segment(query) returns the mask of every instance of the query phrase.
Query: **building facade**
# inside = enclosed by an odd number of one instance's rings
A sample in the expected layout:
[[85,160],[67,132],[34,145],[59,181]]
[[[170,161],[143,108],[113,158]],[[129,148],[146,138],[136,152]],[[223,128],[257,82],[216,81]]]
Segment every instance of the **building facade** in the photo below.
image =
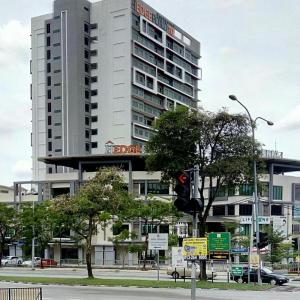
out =
[[201,70],[198,65],[201,44],[180,28],[145,3],[139,0],[104,0],[92,3],[85,0],[55,0],[53,4],[53,13],[33,18],[31,31],[32,47],[31,71],[32,77],[31,95],[32,101],[32,140],[33,180],[45,180],[48,173],[69,172],[70,169],[48,165],[38,161],[39,157],[104,154],[110,144],[143,146],[153,132],[151,125],[165,110],[181,105],[197,108],[198,96],[198,81],[201,77]]

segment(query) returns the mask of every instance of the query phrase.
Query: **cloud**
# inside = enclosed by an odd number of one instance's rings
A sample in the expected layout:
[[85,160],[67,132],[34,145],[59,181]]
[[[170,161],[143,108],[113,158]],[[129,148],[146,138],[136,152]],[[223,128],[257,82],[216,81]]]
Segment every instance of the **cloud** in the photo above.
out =
[[293,110],[289,112],[286,116],[279,121],[277,123],[274,127],[276,130],[293,130],[300,129],[300,117],[299,119],[300,111],[300,105],[297,105]]
[[14,164],[12,168],[12,172],[14,176],[14,179],[19,180],[28,180],[30,177],[31,179],[31,167],[32,169],[31,161],[27,160],[19,160]]
[[15,20],[11,20],[6,24],[0,25],[0,67],[7,66],[15,67],[19,64],[24,62],[29,55],[30,41],[30,30],[29,26],[22,25],[19,21]]

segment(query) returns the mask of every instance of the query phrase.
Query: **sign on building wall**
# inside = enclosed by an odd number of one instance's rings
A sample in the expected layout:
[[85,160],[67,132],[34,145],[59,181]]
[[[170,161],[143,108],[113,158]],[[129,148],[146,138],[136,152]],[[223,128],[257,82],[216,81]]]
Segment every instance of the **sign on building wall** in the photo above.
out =
[[[252,221],[252,216],[241,216],[240,219],[240,224],[250,224],[254,223]],[[259,216],[258,219],[259,224],[270,224],[270,217],[266,216]]]
[[144,153],[144,149],[142,146],[138,145],[117,145],[112,142],[113,141],[108,141],[105,145],[105,154],[128,154],[140,154]]
[[273,216],[273,230],[279,232],[284,236],[287,237],[287,217],[281,216]]

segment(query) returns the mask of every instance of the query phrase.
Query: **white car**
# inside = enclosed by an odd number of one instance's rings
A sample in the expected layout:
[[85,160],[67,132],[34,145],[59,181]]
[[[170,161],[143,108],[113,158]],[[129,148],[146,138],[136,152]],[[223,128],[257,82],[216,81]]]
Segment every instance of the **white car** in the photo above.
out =
[[[171,276],[175,279],[187,277],[191,277],[191,273],[192,269],[191,267],[175,266],[177,267],[169,266],[167,269],[167,274]],[[211,270],[206,270],[207,279],[212,279],[212,274]],[[200,270],[198,265],[196,268],[196,278],[198,278],[200,273]],[[215,272],[213,275],[214,279],[215,278],[217,274]]]
[[12,265],[21,265],[22,263],[22,258],[20,258],[16,256],[6,256],[4,257],[3,257],[1,261],[1,265],[5,266]]
[[[27,267],[31,267],[32,265],[32,260],[27,260],[23,262],[22,265],[23,266]],[[39,257],[34,257],[34,266],[37,266],[41,260],[41,258]]]

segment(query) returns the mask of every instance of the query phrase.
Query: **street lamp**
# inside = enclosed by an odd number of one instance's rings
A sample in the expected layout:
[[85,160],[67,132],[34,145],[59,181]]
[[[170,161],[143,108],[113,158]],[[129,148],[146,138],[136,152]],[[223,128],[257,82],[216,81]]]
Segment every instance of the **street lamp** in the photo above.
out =
[[[252,213],[253,217],[254,215],[255,221],[255,229],[257,252],[259,258],[258,269],[258,283],[261,284],[260,267],[260,251],[258,247],[259,241],[259,206],[257,188],[257,172],[256,168],[255,149],[255,129],[257,120],[260,119],[264,121],[270,126],[274,125],[274,123],[262,117],[256,117],[253,121],[253,119],[249,111],[245,105],[239,101],[237,97],[234,95],[229,95],[229,99],[230,99],[237,102],[246,110],[250,123],[252,131],[252,139],[253,171],[253,178],[254,194],[255,214],[253,210]],[[251,232],[250,245],[252,245],[252,241],[253,237]],[[251,252],[251,248],[250,246],[250,250]],[[250,256],[250,251],[249,254]]]

